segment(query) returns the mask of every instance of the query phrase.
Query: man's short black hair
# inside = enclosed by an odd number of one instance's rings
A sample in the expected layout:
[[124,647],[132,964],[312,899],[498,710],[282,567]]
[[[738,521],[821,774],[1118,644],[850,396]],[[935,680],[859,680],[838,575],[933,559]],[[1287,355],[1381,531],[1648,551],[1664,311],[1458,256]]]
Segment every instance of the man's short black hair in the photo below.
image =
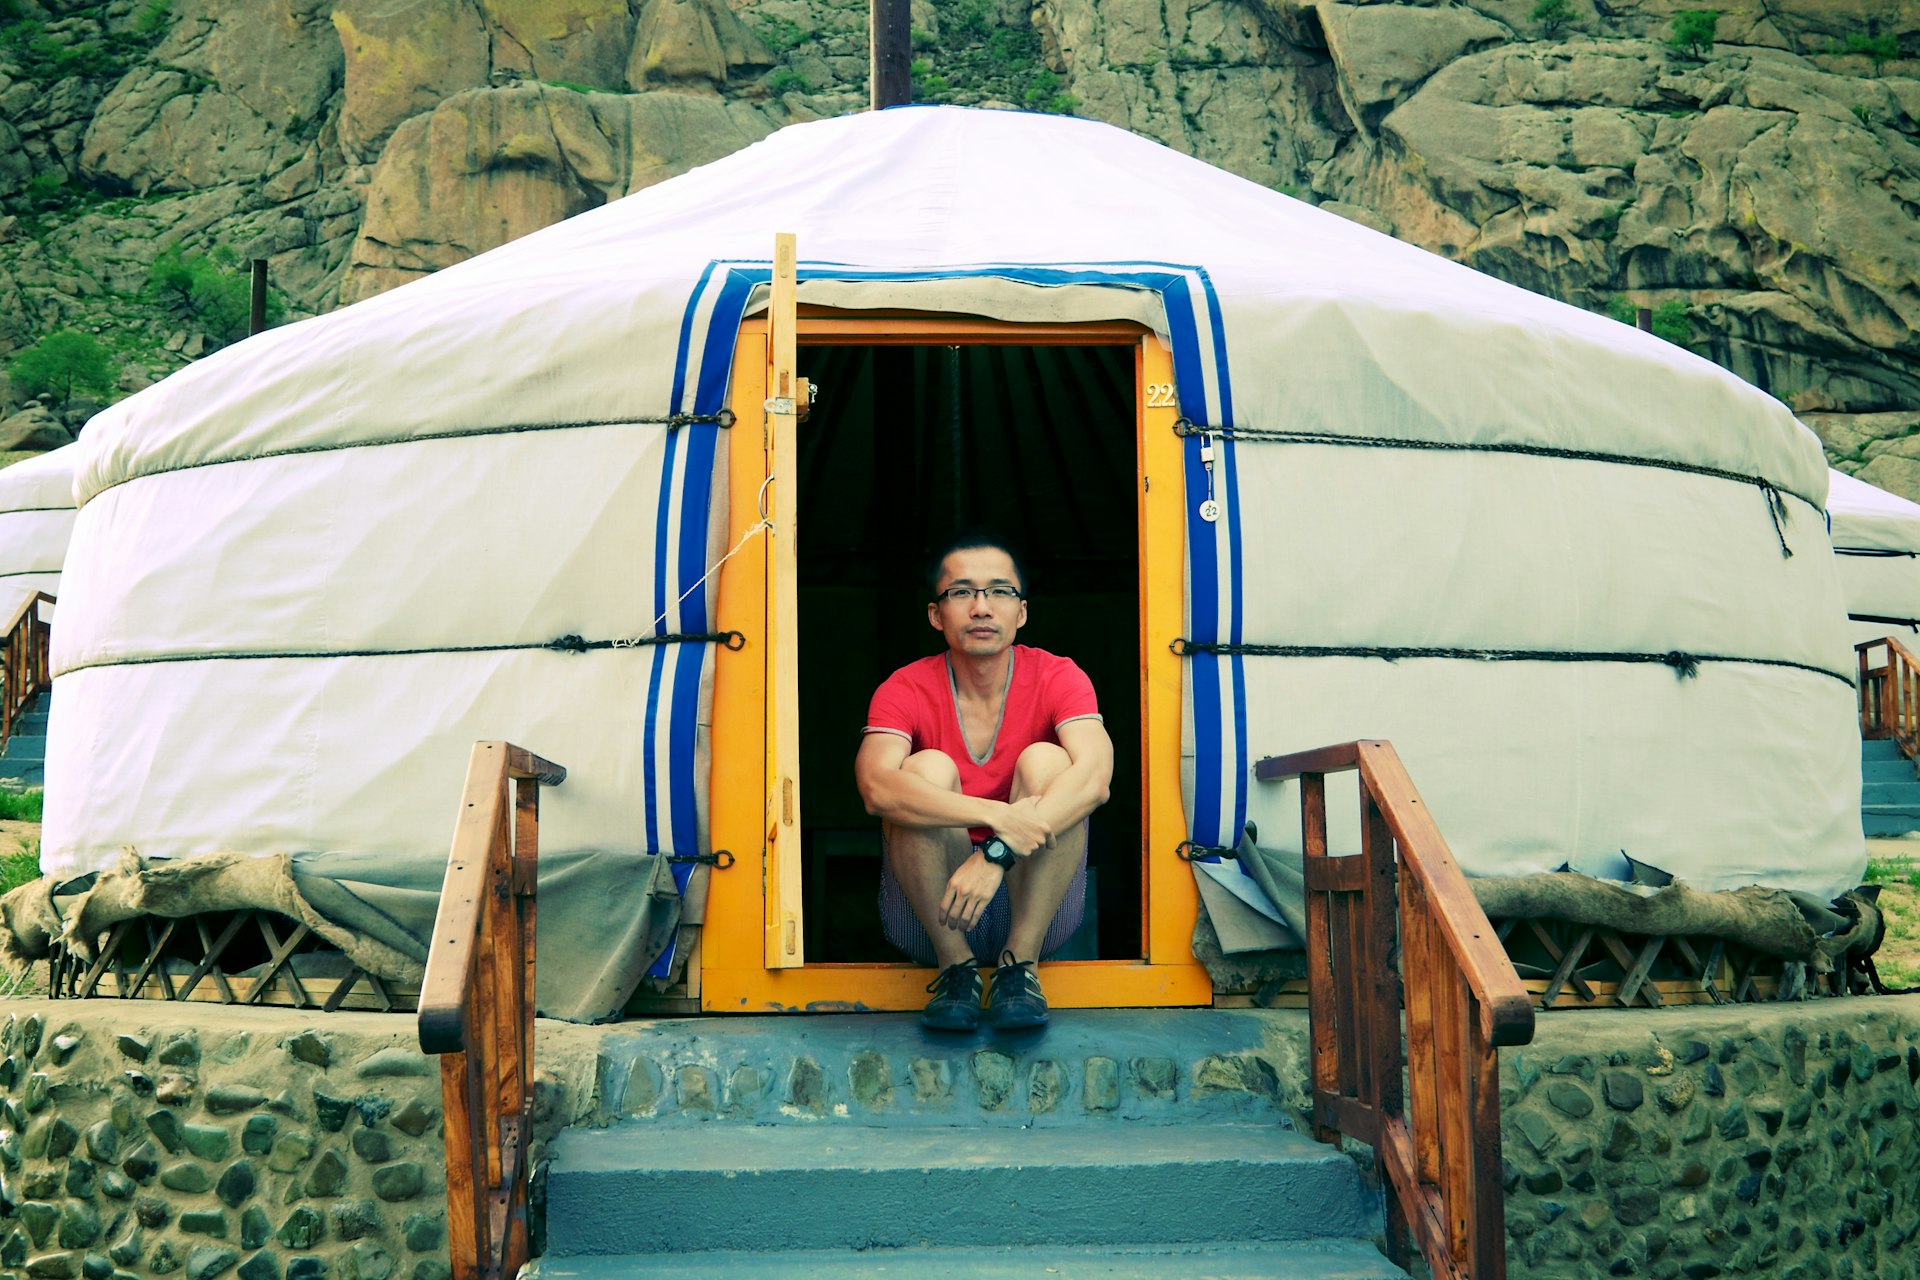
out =
[[927,565],[926,580],[929,600],[933,600],[938,589],[944,560],[953,552],[977,549],[997,549],[1007,554],[1013,563],[1017,586],[1024,596],[1027,585],[1027,575],[1022,557],[1010,541],[993,530],[982,526],[976,526],[957,533],[933,553]]

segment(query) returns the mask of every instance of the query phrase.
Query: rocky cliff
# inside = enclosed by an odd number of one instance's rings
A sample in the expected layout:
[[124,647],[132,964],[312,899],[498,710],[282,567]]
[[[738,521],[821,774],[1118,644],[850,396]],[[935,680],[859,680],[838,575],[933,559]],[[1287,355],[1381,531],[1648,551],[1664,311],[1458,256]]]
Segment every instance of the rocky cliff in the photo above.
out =
[[[1654,306],[1662,331],[1790,402],[1823,435],[1838,466],[1920,498],[1920,0],[1726,0],[1707,40],[1676,40],[1676,23],[1704,0],[1439,0],[1432,4],[1252,0],[916,0],[916,95],[926,99],[1072,112],[1108,121],[1539,292],[1618,315]],[[117,360],[121,391],[141,385],[226,337],[194,289],[149,284],[163,250],[206,264],[264,256],[291,316],[350,303],[725,154],[788,122],[862,108],[866,93],[865,4],[831,0],[0,0],[0,355],[64,327],[95,335]]]

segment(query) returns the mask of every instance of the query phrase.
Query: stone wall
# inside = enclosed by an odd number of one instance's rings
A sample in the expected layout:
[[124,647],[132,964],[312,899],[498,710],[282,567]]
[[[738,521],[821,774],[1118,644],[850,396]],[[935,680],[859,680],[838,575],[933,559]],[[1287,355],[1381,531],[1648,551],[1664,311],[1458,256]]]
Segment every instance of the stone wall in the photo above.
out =
[[[20,1001],[0,1026],[0,1273],[39,1277],[159,1275],[411,1280],[446,1277],[445,1186],[437,1072],[414,1044],[412,1017],[152,1004]],[[1510,1275],[1538,1280],[1630,1274],[1672,1280],[1753,1273],[1808,1280],[1920,1277],[1920,996],[1712,1008],[1559,1012],[1541,1017],[1534,1044],[1501,1055]],[[610,1028],[540,1023],[534,1152],[563,1124],[872,1123],[1008,1126],[1306,1120],[1307,1015],[1302,1011],[1060,1011],[1047,1035],[1027,1044],[928,1046],[907,1017],[649,1019]]]
[[1795,1280],[1830,1277],[1892,1280],[1920,1275],[1920,1092],[1920,997],[1864,998],[1716,1009],[1559,1013],[1542,1017],[1534,1045],[1502,1053],[1509,1271],[1541,1280],[1599,1275],[1701,1278],[1761,1272]]
[[247,1279],[442,1280],[448,1276],[438,1070],[411,1041],[412,1019],[352,1015],[297,1019],[291,1012],[93,1002],[21,1002],[0,1033],[0,1264],[10,1276],[103,1278],[178,1274],[197,1280],[229,1274]]

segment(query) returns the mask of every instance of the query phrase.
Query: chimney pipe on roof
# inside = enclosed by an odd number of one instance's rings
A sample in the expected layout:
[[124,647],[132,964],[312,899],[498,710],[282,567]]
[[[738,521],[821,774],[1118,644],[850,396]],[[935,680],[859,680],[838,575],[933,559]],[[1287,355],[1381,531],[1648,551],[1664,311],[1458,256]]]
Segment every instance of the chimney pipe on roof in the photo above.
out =
[[251,261],[251,290],[250,297],[249,336],[260,333],[266,326],[267,284],[268,263],[266,259],[256,258]]
[[871,108],[877,111],[890,106],[908,104],[912,101],[911,78],[911,36],[909,0],[870,0],[870,80]]

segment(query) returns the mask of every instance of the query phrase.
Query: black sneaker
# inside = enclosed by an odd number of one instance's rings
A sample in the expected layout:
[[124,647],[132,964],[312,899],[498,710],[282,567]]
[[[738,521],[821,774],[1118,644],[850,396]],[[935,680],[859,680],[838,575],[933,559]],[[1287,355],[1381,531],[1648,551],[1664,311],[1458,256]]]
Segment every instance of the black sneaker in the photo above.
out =
[[970,959],[943,969],[925,989],[934,995],[922,1011],[921,1024],[930,1029],[954,1031],[971,1031],[977,1027],[981,1014],[982,984],[976,961]]
[[988,1024],[997,1029],[1015,1029],[1041,1026],[1047,1023],[1049,1016],[1048,1006],[1032,961],[1017,961],[1010,951],[1005,951],[995,972],[986,1013]]

